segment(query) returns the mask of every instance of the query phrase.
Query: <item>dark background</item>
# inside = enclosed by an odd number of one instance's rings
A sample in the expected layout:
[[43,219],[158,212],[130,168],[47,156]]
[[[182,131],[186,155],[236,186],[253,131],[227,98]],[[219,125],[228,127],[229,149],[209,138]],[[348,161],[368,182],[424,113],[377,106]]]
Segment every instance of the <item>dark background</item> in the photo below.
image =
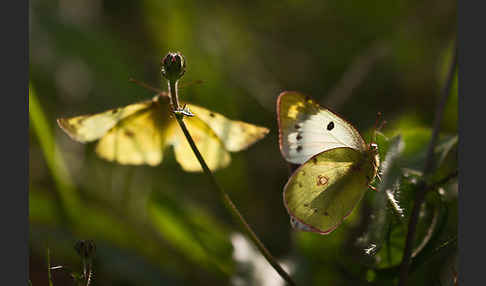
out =
[[[183,81],[204,80],[203,84],[192,85],[181,90],[181,98],[234,118],[267,127],[272,131],[264,139],[245,151],[232,154],[232,165],[215,173],[217,178],[271,252],[292,267],[297,282],[315,285],[351,285],[356,277],[372,280],[366,258],[349,260],[346,252],[364,252],[354,241],[366,227],[365,210],[355,210],[342,226],[328,236],[293,231],[282,203],[282,189],[289,175],[288,169],[278,150],[275,100],[282,90],[297,90],[307,94],[341,114],[367,136],[374,123],[376,112],[381,111],[388,122],[385,134],[395,134],[415,128],[431,128],[435,107],[449,67],[456,36],[456,1],[262,1],[258,2],[238,1],[44,1],[30,1],[29,69],[30,83],[43,114],[30,112],[30,127],[29,148],[29,214],[30,278],[33,285],[47,285],[46,252],[50,249],[52,264],[79,269],[80,261],[72,247],[77,239],[94,239],[97,246],[94,285],[104,285],[261,284],[277,283],[273,271],[251,251],[245,252],[254,265],[254,271],[247,271],[251,264],[239,262],[231,239],[239,230],[204,175],[183,172],[176,162],[171,149],[167,151],[163,163],[156,167],[119,166],[100,159],[94,154],[94,144],[84,145],[70,140],[56,125],[55,118],[98,112],[150,98],[153,94],[127,81],[132,77],[166,89],[160,77],[160,60],[168,51],[181,51],[189,64]],[[457,92],[447,104],[442,129],[445,135],[457,133]],[[425,265],[424,274],[417,274],[417,281],[429,286],[429,276],[441,276],[444,267]],[[55,271],[53,285],[64,285],[69,282],[66,273]]]

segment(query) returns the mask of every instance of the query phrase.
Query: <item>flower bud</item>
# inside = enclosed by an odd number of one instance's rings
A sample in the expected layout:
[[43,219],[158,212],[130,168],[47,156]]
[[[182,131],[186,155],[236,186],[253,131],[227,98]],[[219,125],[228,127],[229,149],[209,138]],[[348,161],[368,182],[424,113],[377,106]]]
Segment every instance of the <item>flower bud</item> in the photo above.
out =
[[177,52],[178,53],[169,53],[161,60],[162,67],[161,71],[163,76],[170,81],[176,81],[180,79],[184,75],[185,71],[186,65],[185,59],[181,53]]
[[96,247],[94,241],[90,240],[80,240],[78,241],[77,241],[74,247],[78,254],[84,259],[89,259],[93,258],[96,250]]

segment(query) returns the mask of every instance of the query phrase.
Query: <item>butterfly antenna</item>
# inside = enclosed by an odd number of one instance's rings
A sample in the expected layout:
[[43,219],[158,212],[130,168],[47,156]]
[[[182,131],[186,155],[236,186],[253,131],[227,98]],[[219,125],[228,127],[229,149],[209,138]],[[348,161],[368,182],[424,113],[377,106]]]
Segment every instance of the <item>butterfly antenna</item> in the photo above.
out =
[[387,121],[385,120],[383,120],[377,129],[377,131],[381,131],[387,123]]
[[196,80],[186,83],[182,83],[179,87],[179,88],[183,88],[188,87],[192,85],[201,84],[205,83],[204,82],[203,80]]
[[132,78],[130,78],[129,81],[130,82],[134,83],[149,90],[156,92],[156,93],[164,96],[168,96],[166,91],[164,91],[160,89],[153,87],[147,84]]
[[[151,86],[145,83],[140,81],[133,78],[130,78],[129,81],[147,89],[155,92],[158,94],[163,95],[165,96],[167,92],[157,88]],[[197,80],[181,84],[182,85],[178,87],[180,88],[184,88],[192,85],[205,83],[204,82],[203,80]]]
[[377,128],[379,123],[380,117],[381,119],[382,113],[380,112],[378,112],[376,116],[375,124],[374,125],[373,129],[372,142],[374,143],[376,142],[376,138]]
[[375,142],[376,142],[376,138],[377,132],[379,132],[384,126],[387,123],[385,119],[384,121],[382,118],[382,112],[378,112],[376,118],[376,120],[374,126],[373,137],[372,141]]

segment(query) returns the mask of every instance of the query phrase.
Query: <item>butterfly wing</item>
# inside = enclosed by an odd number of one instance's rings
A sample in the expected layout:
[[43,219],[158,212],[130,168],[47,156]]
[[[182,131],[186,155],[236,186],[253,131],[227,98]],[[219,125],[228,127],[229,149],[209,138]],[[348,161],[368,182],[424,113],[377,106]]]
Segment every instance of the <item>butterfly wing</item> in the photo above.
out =
[[[164,148],[170,144],[174,145],[176,159],[185,171],[202,171],[198,161],[178,125],[176,121],[168,115],[169,106],[165,97],[156,96],[151,100],[134,104],[92,115],[86,115],[69,118],[58,119],[59,126],[73,139],[83,143],[100,139],[96,147],[97,154],[102,158],[122,164],[148,164],[153,166],[158,164],[162,161]],[[239,151],[248,147],[263,137],[268,133],[268,129],[243,122],[230,120],[222,115],[195,105],[189,105],[191,110],[196,113],[196,117],[184,119],[188,129],[211,171],[228,166],[231,160],[228,151]]]
[[104,135],[119,122],[124,119],[140,111],[145,110],[152,106],[152,100],[142,102],[133,104],[123,107],[113,109],[100,113],[89,115],[85,115],[68,118],[61,118],[57,119],[58,125],[74,140],[84,143],[93,141],[99,139]]
[[297,92],[282,92],[279,96],[277,102],[277,114],[279,126],[279,137],[280,149],[283,156],[288,162],[296,164],[302,164],[315,154],[338,147],[348,147],[356,150],[363,151],[367,149],[366,144],[357,130],[349,123],[334,113],[329,110],[324,108],[313,100]]
[[333,231],[351,212],[355,206],[361,199],[366,191],[369,183],[369,177],[373,175],[374,170],[371,163],[364,164],[363,153],[348,147],[339,147],[325,151],[314,156],[294,172],[284,188],[284,204],[295,225],[304,224],[298,229],[327,234]]
[[157,101],[153,101],[149,108],[142,109],[121,120],[100,139],[96,147],[96,153],[101,157],[110,161],[115,161],[121,164],[129,164],[136,165],[147,164],[153,166],[157,165],[162,162],[164,149],[167,144],[170,132],[171,121],[169,117],[167,104],[163,104]]
[[[211,127],[202,120],[196,116],[194,117],[185,117],[184,121],[187,128],[197,147],[209,168],[213,171],[228,166],[231,160],[230,156],[223,143]],[[174,147],[175,156],[177,161],[185,171],[196,172],[201,172],[202,170],[201,166],[178,124],[175,120],[170,133],[174,135],[173,136],[170,142]]]
[[188,104],[189,109],[198,117],[208,125],[220,139],[227,151],[234,152],[244,150],[257,141],[263,138],[269,131],[267,128],[255,125],[240,121],[231,120],[220,114],[198,106],[196,105]]

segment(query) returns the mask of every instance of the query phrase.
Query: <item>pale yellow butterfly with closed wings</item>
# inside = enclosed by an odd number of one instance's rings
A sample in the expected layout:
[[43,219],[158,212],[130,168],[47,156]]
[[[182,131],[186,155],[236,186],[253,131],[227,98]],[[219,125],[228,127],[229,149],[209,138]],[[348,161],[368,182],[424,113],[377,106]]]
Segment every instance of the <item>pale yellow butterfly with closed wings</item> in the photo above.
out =
[[287,162],[302,165],[294,171],[284,187],[283,198],[285,207],[291,218],[292,227],[302,230],[324,234],[328,234],[335,230],[353,210],[369,188],[374,189],[371,185],[377,175],[380,163],[379,158],[378,146],[375,142],[374,135],[372,140],[368,145],[358,131],[352,125],[335,113],[321,106],[311,98],[298,92],[287,91],[280,94],[277,101],[277,116],[279,127],[279,140],[281,153]]
[[[95,152],[102,158],[125,165],[140,165],[144,164],[155,166],[162,162],[164,150],[169,146],[173,146],[176,160],[185,171],[198,172],[202,171],[200,165],[171,112],[168,93],[162,91],[149,100],[91,115],[84,115],[68,118],[61,118],[57,120],[60,127],[73,139],[79,142],[85,143],[98,140]],[[213,171],[228,166],[231,160],[229,152],[235,152],[243,150],[264,137],[270,131],[266,128],[240,121],[231,120],[220,114],[193,104],[186,104],[195,115],[184,119],[188,129],[208,166]]]

